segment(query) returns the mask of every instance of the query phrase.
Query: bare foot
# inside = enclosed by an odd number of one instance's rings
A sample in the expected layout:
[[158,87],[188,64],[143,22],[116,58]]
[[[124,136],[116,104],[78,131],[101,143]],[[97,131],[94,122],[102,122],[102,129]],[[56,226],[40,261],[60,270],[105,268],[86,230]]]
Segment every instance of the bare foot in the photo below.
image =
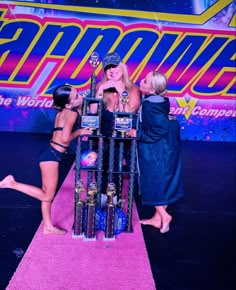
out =
[[60,229],[55,227],[49,228],[44,227],[43,232],[43,233],[47,235],[48,234],[64,235],[66,232],[64,229]]
[[0,188],[8,188],[8,186],[11,186],[9,185],[15,181],[13,176],[11,175],[9,175],[7,176],[1,181],[0,182]]
[[149,225],[153,226],[157,228],[161,228],[161,219],[152,218],[150,219],[144,219],[139,221],[141,225],[142,224],[145,225]]
[[160,230],[161,233],[165,233],[169,231],[169,225],[172,219],[172,215],[171,217],[169,214],[167,214],[164,219],[162,225],[161,229]]

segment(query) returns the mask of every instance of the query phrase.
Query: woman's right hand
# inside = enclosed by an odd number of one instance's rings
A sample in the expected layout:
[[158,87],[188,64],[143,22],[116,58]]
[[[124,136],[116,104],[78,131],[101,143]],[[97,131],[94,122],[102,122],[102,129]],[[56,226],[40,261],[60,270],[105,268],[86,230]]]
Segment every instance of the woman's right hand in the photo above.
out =
[[99,87],[98,91],[100,92],[104,92],[102,91],[112,88],[116,88],[117,82],[110,80],[106,80],[108,81],[103,82]]

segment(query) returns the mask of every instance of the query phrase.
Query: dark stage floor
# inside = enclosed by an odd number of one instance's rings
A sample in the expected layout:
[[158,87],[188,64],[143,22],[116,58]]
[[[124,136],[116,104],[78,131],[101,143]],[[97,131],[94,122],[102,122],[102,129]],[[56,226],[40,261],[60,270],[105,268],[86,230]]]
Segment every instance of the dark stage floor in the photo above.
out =
[[[169,233],[161,234],[158,229],[143,225],[143,231],[148,253],[157,290],[230,290],[236,289],[236,252],[235,248],[236,244],[236,147],[235,143],[188,141],[182,141],[184,168],[184,176],[186,195],[183,199],[169,209],[174,218]],[[35,233],[41,220],[40,202],[32,198],[12,190],[0,189],[0,290],[5,289]],[[40,185],[40,173],[36,160],[39,152],[49,140],[50,136],[46,135],[21,133],[14,133],[0,132],[0,180],[8,174],[14,175],[17,180],[36,185]],[[73,155],[69,155],[61,164],[60,171],[61,177],[59,186],[61,185],[73,162]],[[136,201],[140,218],[152,217],[153,209],[141,206],[138,195]]]

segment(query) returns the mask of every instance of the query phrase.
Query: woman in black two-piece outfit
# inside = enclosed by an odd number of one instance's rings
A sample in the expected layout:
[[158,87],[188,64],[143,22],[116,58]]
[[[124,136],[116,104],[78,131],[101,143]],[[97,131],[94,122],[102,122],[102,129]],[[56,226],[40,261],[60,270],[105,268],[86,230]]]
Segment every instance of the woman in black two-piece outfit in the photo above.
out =
[[71,141],[80,135],[93,133],[92,131],[86,128],[73,130],[75,126],[78,127],[78,116],[81,115],[81,108],[83,101],[83,97],[77,93],[76,89],[68,85],[62,85],[55,89],[53,96],[54,106],[58,111],[55,117],[53,134],[50,143],[40,154],[38,160],[41,172],[42,180],[42,188],[35,187],[35,186],[17,182],[12,175],[9,175],[0,182],[0,188],[8,188],[16,190],[40,200],[43,219],[43,230],[44,234],[63,234],[67,231],[53,226],[51,218],[51,204],[56,192],[58,182],[59,168],[59,163],[62,159],[64,153],[67,151]]

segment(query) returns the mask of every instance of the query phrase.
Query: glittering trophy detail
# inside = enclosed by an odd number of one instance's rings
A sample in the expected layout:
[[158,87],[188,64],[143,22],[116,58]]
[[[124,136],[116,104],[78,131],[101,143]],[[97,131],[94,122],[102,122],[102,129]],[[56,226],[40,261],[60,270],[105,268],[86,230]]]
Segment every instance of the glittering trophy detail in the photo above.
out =
[[127,219],[126,215],[123,210],[117,207],[114,203],[114,197],[116,194],[116,186],[113,182],[109,182],[107,188],[107,194],[108,202],[107,200],[106,210],[104,211],[104,215],[100,215],[100,227],[105,233],[103,239],[115,240],[115,236],[118,234],[122,233],[126,228],[127,223]]
[[75,215],[74,228],[74,236],[82,236],[83,234],[83,214],[84,204],[82,200],[81,199],[81,193],[84,192],[84,185],[82,180],[78,180],[80,181],[77,181],[75,191],[75,210],[74,217]]
[[125,112],[125,106],[129,101],[128,91],[124,90],[121,94],[120,100],[121,102],[123,107],[122,112]]
[[105,239],[114,239],[114,222],[115,210],[115,206],[113,203],[113,198],[116,192],[116,187],[114,183],[108,183],[107,189],[107,193],[108,201],[106,209],[107,212],[106,217]]
[[88,199],[86,209],[86,220],[85,235],[85,239],[90,240],[96,240],[95,233],[95,197],[97,193],[97,186],[96,182],[91,182],[88,187],[88,191],[87,196]]
[[91,89],[90,96],[91,98],[95,98],[96,92],[96,81],[95,70],[99,63],[98,58],[99,60],[99,56],[98,53],[94,52],[91,55],[90,59],[90,63],[93,68],[93,72],[91,76]]
[[[100,135],[100,129],[101,123],[100,125],[101,120],[100,115],[101,117],[101,100],[96,98],[96,79],[95,70],[99,63],[99,57],[98,53],[94,52],[93,52],[90,58],[90,64],[93,68],[93,72],[91,76],[90,93],[89,97],[84,98],[82,113],[81,127],[85,128],[83,127],[89,128],[97,133],[96,135]],[[95,116],[95,114],[90,114],[89,110],[89,106],[93,103],[97,103],[98,107],[98,112]]]

